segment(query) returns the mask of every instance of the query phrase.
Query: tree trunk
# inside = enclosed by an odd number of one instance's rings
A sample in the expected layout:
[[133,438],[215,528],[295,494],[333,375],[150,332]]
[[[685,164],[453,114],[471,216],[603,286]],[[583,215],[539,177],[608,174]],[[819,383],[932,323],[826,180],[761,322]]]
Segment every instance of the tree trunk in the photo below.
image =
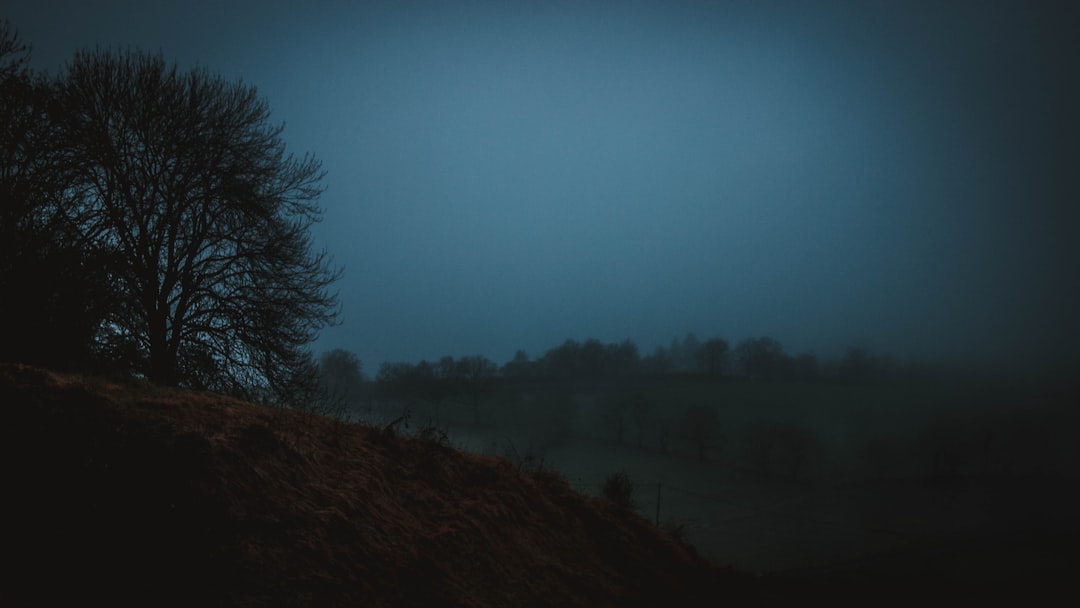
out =
[[155,315],[151,320],[151,325],[148,333],[150,354],[150,380],[156,384],[167,386],[176,386],[176,365],[175,358],[169,347],[167,336],[167,324],[164,315]]

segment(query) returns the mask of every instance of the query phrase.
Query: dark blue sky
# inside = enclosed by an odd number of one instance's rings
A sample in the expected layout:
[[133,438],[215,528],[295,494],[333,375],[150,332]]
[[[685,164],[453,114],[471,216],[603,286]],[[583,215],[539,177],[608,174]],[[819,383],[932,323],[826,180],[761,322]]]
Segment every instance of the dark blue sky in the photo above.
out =
[[340,290],[344,324],[325,330],[315,350],[343,347],[356,352],[372,371],[377,362],[479,353],[503,363],[520,347],[534,355],[569,338],[634,339],[644,352],[688,331],[735,341],[751,335],[771,334],[791,352],[812,350],[829,357],[853,342],[901,356],[970,357],[1000,361],[1061,358],[1080,338],[1079,153],[1080,22],[1065,2],[763,2],[451,2],[176,2],[141,2],[24,2],[0,10],[33,46],[36,65],[55,73],[75,50],[97,44],[139,47],[255,85],[282,122],[292,152],[314,152],[328,172],[318,239],[346,269]]

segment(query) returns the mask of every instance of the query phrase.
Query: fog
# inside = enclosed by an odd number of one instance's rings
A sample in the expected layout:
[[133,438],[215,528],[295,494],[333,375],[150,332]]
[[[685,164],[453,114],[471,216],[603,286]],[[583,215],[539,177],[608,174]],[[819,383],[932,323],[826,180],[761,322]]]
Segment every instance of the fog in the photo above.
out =
[[528,7],[498,3],[234,3],[196,2],[164,8],[140,2],[40,2],[7,7],[7,16],[34,50],[34,64],[55,73],[76,49],[100,45],[160,50],[167,58],[255,84],[272,107],[293,153],[313,152],[328,170],[318,240],[346,270],[341,285],[342,324],[325,330],[314,349],[349,348],[372,370],[380,363],[476,353],[504,363],[520,348],[536,355],[566,339],[634,340],[644,352],[688,331],[735,341],[756,334],[776,337],[788,351],[834,356],[853,343],[902,358],[961,359],[1009,365],[1059,361],[1073,350],[1078,332],[1077,214],[1077,50],[1067,11],[1044,3],[949,3],[766,3],[543,3]]
[[473,451],[502,456],[521,469],[553,467],[574,487],[595,495],[614,472],[629,476],[637,511],[687,538],[709,558],[750,570],[797,571],[903,553],[916,568],[945,554],[942,573],[981,557],[986,579],[995,577],[1020,535],[1049,556],[1076,536],[1077,345],[1080,341],[1080,209],[1076,172],[1080,164],[1080,21],[1068,3],[976,2],[598,2],[592,3],[290,2],[62,2],[5,5],[3,14],[33,48],[34,69],[57,74],[75,51],[97,45],[158,51],[167,59],[256,85],[293,154],[313,153],[327,170],[314,242],[343,266],[340,324],[325,328],[312,346],[334,415],[394,430],[412,418],[410,434]]

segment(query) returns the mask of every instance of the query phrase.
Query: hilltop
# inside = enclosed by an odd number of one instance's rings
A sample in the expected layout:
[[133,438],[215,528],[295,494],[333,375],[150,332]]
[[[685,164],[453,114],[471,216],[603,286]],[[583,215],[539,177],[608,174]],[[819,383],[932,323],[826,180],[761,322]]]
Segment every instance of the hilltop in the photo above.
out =
[[554,472],[521,470],[503,459],[459,452],[435,440],[404,436],[391,429],[350,425],[296,411],[255,405],[216,394],[157,388],[143,383],[64,375],[18,365],[0,365],[0,400],[6,413],[2,432],[5,545],[11,567],[3,570],[0,598],[41,603],[75,599],[146,605],[400,605],[529,606],[714,605],[719,598],[744,604],[768,603],[784,586],[710,564],[645,520],[605,500],[579,494]]

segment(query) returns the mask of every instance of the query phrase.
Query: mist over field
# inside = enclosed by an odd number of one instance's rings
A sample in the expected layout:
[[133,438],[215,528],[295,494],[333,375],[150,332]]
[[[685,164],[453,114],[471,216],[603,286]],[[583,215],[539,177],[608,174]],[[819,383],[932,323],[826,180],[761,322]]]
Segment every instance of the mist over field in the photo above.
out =
[[[312,205],[311,243],[337,297],[318,301],[340,313],[293,350],[320,395],[299,409],[509,461],[520,471],[555,471],[575,489],[630,508],[713,561],[746,570],[812,576],[857,572],[895,582],[917,577],[979,585],[1002,574],[1065,576],[1063,555],[1080,536],[1076,523],[1080,385],[1080,209],[1080,54],[1078,10],[1067,2],[826,2],[340,2],[22,3],[0,13],[32,47],[28,66],[61,82],[79,75],[76,51],[142,49],[186,70],[196,67],[256,89],[289,152],[309,162],[299,174],[325,192],[296,190]],[[256,389],[216,382],[211,370],[257,360],[218,338],[161,374],[146,355],[133,375],[162,383],[262,397]],[[1,278],[37,273],[5,262]],[[276,317],[260,310],[251,325],[275,326]],[[255,239],[272,251],[275,231]]]
[[881,6],[857,2],[534,4],[467,3],[210,3],[163,7],[136,2],[48,2],[11,6],[5,14],[33,46],[33,65],[56,72],[78,48],[136,46],[252,84],[268,99],[291,150],[314,152],[326,168],[325,219],[314,236],[347,271],[340,284],[342,324],[323,330],[315,350],[351,349],[374,371],[380,363],[476,354],[504,363],[520,348],[535,356],[567,339],[634,340],[644,353],[687,332],[736,340],[769,334],[791,351],[838,358],[852,344],[900,357],[1018,367],[1075,361],[1078,295],[1076,226],[1077,102],[1075,14],[1065,3],[907,3]]

